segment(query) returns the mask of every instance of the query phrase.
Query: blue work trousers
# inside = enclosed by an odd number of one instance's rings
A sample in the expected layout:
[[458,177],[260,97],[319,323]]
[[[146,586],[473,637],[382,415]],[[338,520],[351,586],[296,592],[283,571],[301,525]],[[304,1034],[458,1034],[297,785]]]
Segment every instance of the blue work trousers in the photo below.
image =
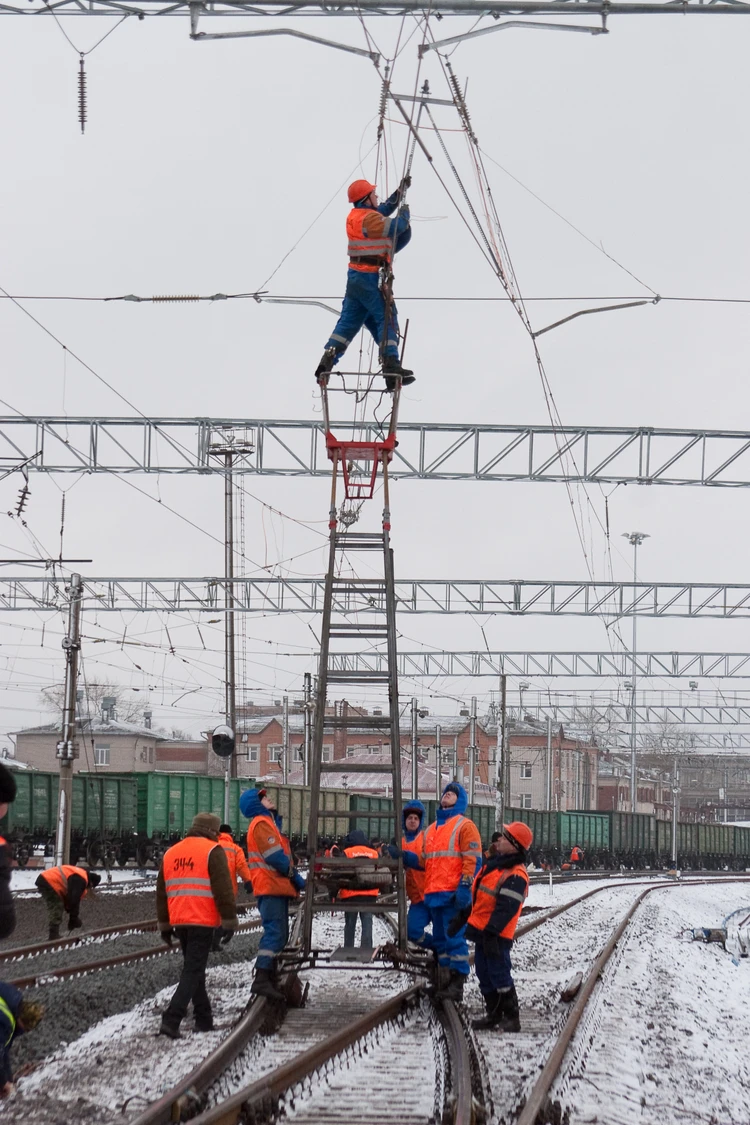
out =
[[478,940],[476,944],[474,966],[482,994],[487,995],[495,991],[506,991],[514,987],[511,971],[512,967],[510,956],[512,941],[506,938],[499,938],[500,951],[499,956],[488,957],[485,953],[482,942]]
[[379,288],[379,273],[348,269],[347,285],[340,317],[325,347],[333,348],[341,355],[364,325],[372,335],[383,356],[399,357],[397,311],[395,302],[391,303],[386,343],[383,348],[386,311],[384,296]]
[[271,970],[275,967],[275,958],[284,948],[288,939],[288,910],[289,898],[285,896],[269,895],[264,895],[257,898],[257,904],[263,925],[263,931],[256,959],[256,967],[260,969]]
[[443,906],[429,906],[429,912],[432,923],[433,939],[433,947],[437,952],[439,965],[465,976],[469,975],[470,970],[468,945],[465,935],[465,925],[453,936],[448,936],[446,929],[450,922],[457,912],[456,905],[452,904]]
[[425,932],[431,921],[430,912],[424,901],[410,904],[407,917],[407,939],[425,949],[433,949],[433,935]]

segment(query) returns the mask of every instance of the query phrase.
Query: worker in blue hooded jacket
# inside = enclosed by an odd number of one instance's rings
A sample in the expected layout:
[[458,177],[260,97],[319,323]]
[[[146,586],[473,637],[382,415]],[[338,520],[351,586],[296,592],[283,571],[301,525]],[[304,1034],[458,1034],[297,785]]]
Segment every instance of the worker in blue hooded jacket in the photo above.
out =
[[463,994],[463,984],[470,971],[469,954],[464,925],[455,933],[448,933],[449,924],[456,914],[471,905],[473,880],[482,863],[482,850],[479,830],[465,814],[468,804],[468,797],[462,785],[454,781],[445,786],[435,820],[423,834],[422,853],[419,857],[410,851],[401,851],[405,867],[413,869],[419,866],[425,872],[424,899],[432,924],[433,947],[437,954],[439,967],[448,973],[435,994],[435,998],[461,1001]]
[[247,789],[241,794],[239,804],[241,813],[250,820],[247,836],[248,865],[260,915],[263,923],[263,932],[256,959],[256,969],[251,992],[279,1002],[285,999],[276,982],[277,955],[284,949],[288,939],[288,904],[305,886],[305,880],[294,868],[289,840],[282,833],[282,821],[266,789]]

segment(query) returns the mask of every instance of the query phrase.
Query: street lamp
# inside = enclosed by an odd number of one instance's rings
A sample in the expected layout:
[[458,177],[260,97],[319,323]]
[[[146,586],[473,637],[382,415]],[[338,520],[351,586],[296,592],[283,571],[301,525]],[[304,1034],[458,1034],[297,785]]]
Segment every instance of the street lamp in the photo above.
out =
[[637,583],[637,556],[638,548],[649,535],[639,531],[635,531],[621,534],[633,545],[633,585],[632,659],[631,692],[631,732],[630,795],[631,811],[635,814],[637,807],[636,747],[637,729],[636,706],[637,666],[637,615],[636,611]]

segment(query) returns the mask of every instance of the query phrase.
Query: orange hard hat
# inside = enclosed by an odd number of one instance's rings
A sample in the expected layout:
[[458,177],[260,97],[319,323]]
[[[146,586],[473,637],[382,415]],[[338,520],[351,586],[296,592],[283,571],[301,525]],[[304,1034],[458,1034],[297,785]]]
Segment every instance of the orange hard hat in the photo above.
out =
[[377,186],[364,179],[360,179],[353,182],[348,189],[348,199],[350,203],[356,203],[361,201],[367,197]]
[[526,851],[531,845],[533,841],[533,833],[527,824],[519,821],[508,823],[503,825],[503,835],[505,836],[520,849]]

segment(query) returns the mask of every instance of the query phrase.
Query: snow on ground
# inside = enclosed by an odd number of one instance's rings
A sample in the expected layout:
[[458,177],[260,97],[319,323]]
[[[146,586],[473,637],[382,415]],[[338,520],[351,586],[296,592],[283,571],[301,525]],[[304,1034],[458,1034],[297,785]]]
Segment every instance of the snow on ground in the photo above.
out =
[[569,1111],[571,1125],[605,1122],[609,1125],[656,1125],[703,1122],[707,1125],[746,1125],[750,1120],[750,1062],[747,1048],[750,1041],[750,959],[733,959],[720,945],[691,942],[688,931],[699,926],[718,927],[729,911],[746,906],[750,912],[750,883],[735,885],[680,886],[651,894],[637,912],[613,965],[606,971],[596,1006],[579,1030],[566,1063],[566,1076],[552,1092]]

